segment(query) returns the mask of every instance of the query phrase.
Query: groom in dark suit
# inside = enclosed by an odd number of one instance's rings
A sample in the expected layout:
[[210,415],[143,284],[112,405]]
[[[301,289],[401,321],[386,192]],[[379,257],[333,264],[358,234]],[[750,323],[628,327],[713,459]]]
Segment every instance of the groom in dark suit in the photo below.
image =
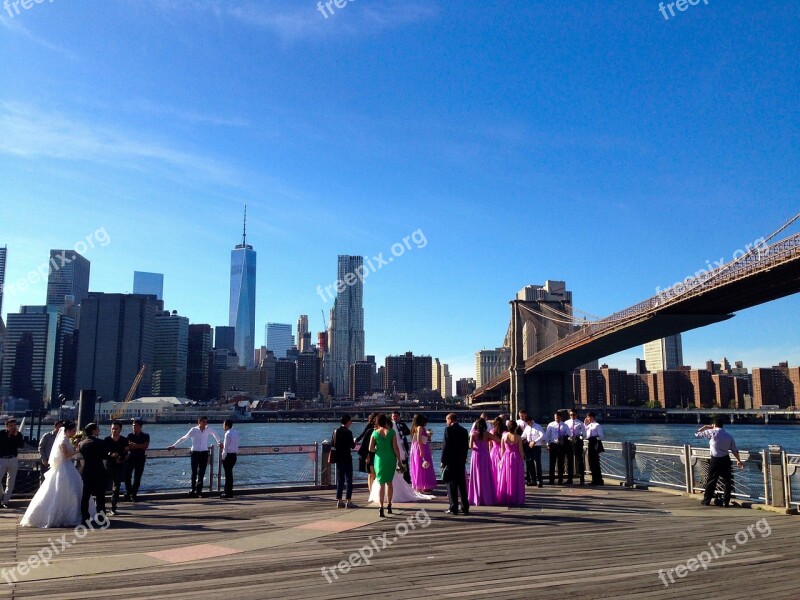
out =
[[83,457],[84,463],[82,472],[83,486],[83,492],[81,500],[81,510],[83,522],[88,524],[90,520],[89,503],[90,495],[95,497],[97,515],[103,514],[105,519],[106,471],[104,461],[108,454],[108,449],[105,441],[98,438],[99,426],[95,423],[89,423],[84,430],[87,438],[80,443],[79,450]]
[[469,514],[465,468],[468,454],[468,432],[457,423],[457,417],[456,413],[449,413],[446,418],[447,426],[445,430],[441,461],[443,472],[443,478],[447,485],[449,508],[445,513],[454,515],[458,515],[458,500],[460,493],[462,511],[465,515]]

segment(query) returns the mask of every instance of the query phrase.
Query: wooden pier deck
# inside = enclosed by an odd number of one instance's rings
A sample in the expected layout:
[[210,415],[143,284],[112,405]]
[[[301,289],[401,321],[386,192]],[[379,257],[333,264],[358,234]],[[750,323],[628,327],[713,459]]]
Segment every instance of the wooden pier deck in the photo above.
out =
[[[0,577],[0,598],[113,598],[234,599],[435,598],[689,598],[759,599],[800,598],[800,521],[798,517],[751,509],[702,507],[696,499],[650,491],[608,487],[528,488],[527,505],[521,508],[474,507],[469,516],[448,517],[442,488],[436,501],[395,506],[395,515],[381,520],[374,507],[337,511],[331,490],[299,491],[242,496],[232,500],[179,498],[121,504],[121,513],[108,529],[97,529],[63,550],[59,538],[74,542],[73,529],[41,530],[16,527],[22,510],[0,511],[0,561],[2,578],[19,579],[13,586]],[[60,548],[47,565],[40,564],[24,573],[8,570],[47,548]],[[362,550],[369,564],[357,559],[348,572],[329,570]],[[365,492],[358,491],[353,500],[365,506]],[[658,575],[662,568],[668,587]],[[704,570],[697,556],[707,563]]]

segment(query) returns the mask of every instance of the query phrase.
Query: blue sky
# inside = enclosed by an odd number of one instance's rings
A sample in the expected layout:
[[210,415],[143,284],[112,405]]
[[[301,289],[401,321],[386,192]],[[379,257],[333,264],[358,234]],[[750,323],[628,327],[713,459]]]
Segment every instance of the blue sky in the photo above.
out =
[[[428,244],[415,247],[367,278],[364,294],[367,353],[380,357],[409,350],[448,361],[455,376],[474,376],[474,351],[501,344],[509,319],[508,301],[522,285],[565,279],[578,308],[602,316],[633,304],[753,242],[800,211],[799,7],[792,3],[708,0],[664,20],[656,2],[461,2],[356,0],[324,18],[313,1],[57,0],[0,10],[0,243],[9,245],[7,281],[14,282],[47,260],[49,248],[67,248],[102,229],[111,241],[89,249],[92,291],[130,292],[134,269],[165,273],[165,304],[197,323],[227,324],[229,251],[241,238],[242,206],[248,204],[248,240],[258,252],[257,333],[267,321],[294,323],[303,312],[316,332],[328,307],[315,290],[335,282],[337,254],[390,255],[391,246],[420,229]],[[800,361],[799,296],[744,311],[731,321],[684,335],[685,362],[699,367],[707,358],[741,360],[749,367]],[[45,301],[44,283],[4,299],[3,313]],[[608,358],[609,365],[631,370],[639,348]]]

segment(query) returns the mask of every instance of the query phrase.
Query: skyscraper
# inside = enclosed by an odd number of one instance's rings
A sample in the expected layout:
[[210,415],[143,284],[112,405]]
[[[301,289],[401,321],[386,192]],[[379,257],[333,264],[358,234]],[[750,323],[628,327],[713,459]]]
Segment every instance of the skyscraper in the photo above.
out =
[[214,341],[214,349],[225,349],[231,352],[235,352],[235,327],[225,326],[218,326],[215,328]]
[[671,336],[649,342],[644,345],[644,351],[646,366],[647,370],[652,373],[664,370],[673,370],[683,365],[681,333]]
[[265,328],[265,341],[267,349],[273,351],[276,359],[286,358],[288,352],[294,344],[294,338],[292,334],[292,326],[289,324],[273,323],[269,322]]
[[90,271],[90,262],[85,258],[73,250],[50,250],[49,272],[47,288],[47,305],[65,306],[65,296],[72,296],[74,305],[80,305],[88,295]]
[[211,326],[207,324],[190,324],[188,332],[188,342],[186,384],[186,395],[189,399],[204,401],[210,399],[211,369],[211,354],[213,346],[213,336]]
[[163,274],[134,271],[133,294],[155,295],[159,300],[163,300]]
[[74,321],[69,317],[64,316],[57,306],[23,306],[19,313],[8,314],[7,344],[3,367],[3,385],[11,395],[26,398],[32,402],[31,408],[45,406],[53,402],[62,391],[62,383],[64,376],[62,365],[65,351],[69,352],[74,328]]
[[[142,365],[153,367],[156,313],[162,309],[161,302],[149,296],[118,294],[111,294],[92,292],[82,305],[75,384],[76,390],[93,389],[106,401],[119,401],[125,398]],[[151,392],[151,379],[147,370],[138,388],[137,397],[149,396]]]
[[331,355],[331,373],[325,372],[333,384],[335,396],[345,396],[349,394],[349,383],[350,365],[365,359],[365,344],[363,302],[363,281],[354,276],[357,270],[363,268],[363,257],[357,256],[339,255],[338,260],[338,281],[352,283],[338,288],[332,311],[332,317],[329,344]]
[[305,334],[309,333],[308,319],[308,315],[300,315],[297,324],[297,344],[299,352],[306,352],[310,350],[310,334],[306,340]]
[[176,311],[165,311],[156,315],[155,324],[155,338],[152,375],[153,379],[152,394],[156,396],[169,396],[184,397],[186,393],[187,365],[189,322],[188,318],[179,316]]
[[316,352],[309,351],[300,353],[297,360],[296,379],[296,395],[298,399],[307,401],[315,399],[318,395],[320,390],[320,360]]
[[256,253],[246,241],[246,206],[245,213],[242,243],[235,246],[231,253],[230,288],[229,319],[229,326],[235,327],[235,339],[234,346],[239,358],[239,366],[251,367],[254,359],[255,337],[256,266]]
[[3,290],[5,286],[5,272],[6,268],[7,246],[3,246],[0,250],[0,320],[2,320]]

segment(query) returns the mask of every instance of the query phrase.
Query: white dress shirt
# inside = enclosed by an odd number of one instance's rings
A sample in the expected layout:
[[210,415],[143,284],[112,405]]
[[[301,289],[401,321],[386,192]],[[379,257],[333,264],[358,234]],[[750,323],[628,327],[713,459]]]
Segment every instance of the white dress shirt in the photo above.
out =
[[596,422],[592,422],[585,426],[586,430],[586,435],[587,439],[590,438],[595,437],[602,441],[604,439],[604,435],[602,427],[600,423]]
[[406,451],[403,442],[403,438],[399,424],[399,422],[392,421],[392,428],[394,429],[397,439],[398,447],[400,455],[400,460],[405,462],[406,458]]
[[554,421],[552,421],[547,427],[544,438],[544,442],[546,445],[558,443],[560,437],[568,435],[567,431],[564,424]]
[[232,428],[226,431],[224,436],[222,458],[225,459],[228,454],[234,454],[238,453],[239,439],[238,431],[237,431]]
[[727,457],[729,452],[737,453],[738,451],[736,444],[733,437],[728,432],[721,428],[714,428],[712,429],[707,429],[701,432],[696,432],[694,437],[709,439],[710,456],[718,458]]
[[535,446],[541,447],[545,435],[542,427],[538,424],[534,422],[532,425],[526,425],[525,429],[523,430],[522,437],[526,444],[533,442]]
[[219,445],[219,439],[215,432],[211,428],[207,427],[201,431],[199,427],[196,426],[191,429],[183,436],[176,441],[172,446],[177,446],[184,441],[188,439],[191,440],[191,451],[208,451],[209,443],[209,436],[213,437]]
[[567,429],[569,433],[567,434],[571,437],[581,437],[586,438],[586,429],[584,424],[582,421],[575,419],[568,419],[564,424]]

